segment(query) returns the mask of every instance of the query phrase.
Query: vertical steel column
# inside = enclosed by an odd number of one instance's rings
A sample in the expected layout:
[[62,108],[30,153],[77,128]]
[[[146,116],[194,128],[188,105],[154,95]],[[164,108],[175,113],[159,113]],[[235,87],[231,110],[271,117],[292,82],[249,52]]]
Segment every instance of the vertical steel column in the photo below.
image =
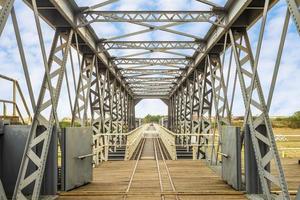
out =
[[169,100],[169,104],[168,113],[169,111],[168,116],[168,126],[169,130],[172,130],[173,132],[174,122],[174,95],[172,95]]
[[128,123],[129,131],[133,130],[132,129],[132,107],[133,101],[131,96],[128,96]]
[[[103,144],[102,137],[98,137],[97,135],[102,133],[103,114],[102,103],[100,93],[100,79],[99,64],[97,59],[95,65],[96,66],[92,69],[91,78],[91,83],[89,96],[90,102],[91,118],[91,122],[93,133],[96,137],[94,140],[94,149],[97,148]],[[94,161],[95,165],[98,165],[101,160],[101,156],[103,156],[103,153],[100,149],[100,152],[93,152],[97,154],[95,155],[94,156]]]
[[104,136],[103,134],[107,133],[106,123],[107,115],[106,93],[107,81],[107,71],[101,66],[96,67],[98,68],[97,76],[94,76],[94,78],[98,78],[98,83],[97,82],[91,82],[97,85],[98,84],[99,90],[99,102],[97,105],[97,90],[95,87],[95,93],[92,86],[91,90],[91,94],[96,96],[95,97],[95,102],[91,102],[94,107],[96,111],[96,117],[99,113],[99,118],[95,117],[94,118],[95,122],[94,120],[93,129],[96,131],[100,131],[97,133],[102,134],[102,135],[97,138],[95,141],[95,148],[99,146],[101,147],[95,156],[95,163],[97,166],[100,162],[104,161],[106,157],[105,146],[107,142],[107,136]]
[[71,121],[72,126],[75,126],[76,120],[79,119],[80,121],[80,125],[85,127],[88,123],[87,115],[88,103],[89,96],[91,85],[92,75],[93,69],[95,66],[96,60],[96,56],[94,55],[84,55],[82,61],[80,71],[76,94],[75,101],[72,113],[72,123]]
[[103,81],[103,93],[102,91],[103,98],[102,96],[103,100],[104,116],[103,133],[110,133],[111,131],[111,121],[112,123],[111,116],[111,102],[110,100],[111,96],[110,83],[111,85],[109,70],[106,69],[105,71],[105,75]]
[[[243,30],[233,33],[231,29],[229,32],[233,50],[237,66],[238,76],[240,84],[247,115],[245,117],[245,121],[249,126],[251,133],[251,137],[254,150],[263,193],[267,199],[272,199],[271,191],[269,187],[271,183],[279,187],[281,192],[280,196],[284,199],[289,199],[289,194],[278,152],[267,107],[264,97],[258,74],[254,65],[254,60],[248,36],[246,30]],[[270,173],[267,166],[271,164],[271,162],[275,164],[277,175]],[[262,153],[260,145],[264,145],[268,147],[266,153]],[[261,132],[261,126],[265,126],[267,135]],[[254,110],[260,114],[255,117],[251,114]],[[244,80],[248,78],[252,79],[250,84]],[[247,63],[250,63],[250,70],[247,66]],[[243,53],[239,56],[239,49]],[[252,82],[254,83],[254,87],[250,87]],[[250,107],[246,104],[250,101]],[[253,76],[255,72],[257,76]],[[244,41],[242,43],[238,41]]]
[[213,160],[211,160],[211,164],[215,164],[216,166],[218,163],[218,154],[221,142],[222,130],[222,126],[225,125],[230,125],[230,115],[229,106],[227,98],[227,89],[225,85],[224,77],[223,72],[223,67],[219,55],[209,55],[207,56],[208,62],[207,60],[209,67],[210,75],[212,85],[213,97],[213,102],[215,110],[215,121],[217,125],[218,139],[216,147],[215,146],[216,131],[214,128],[213,134],[212,145],[211,154],[215,156],[215,162],[213,163]]
[[126,93],[125,88],[121,87],[120,92],[121,92],[120,97],[121,95],[120,100],[121,101],[120,104],[121,105],[120,108],[121,106],[120,111],[120,116],[121,126],[121,130],[122,134],[124,132],[126,132],[125,127],[125,111],[126,107],[125,109]]
[[99,79],[100,74],[99,73],[98,62],[97,60],[95,66],[92,70],[91,77],[91,81],[89,97],[90,99],[90,106],[92,121],[91,123],[92,125],[94,135],[101,133],[101,129],[102,123],[101,119],[102,117],[101,109],[100,84],[100,77]]
[[129,110],[128,112],[129,104],[129,96],[128,91],[127,93],[126,90],[124,95],[125,95],[124,99],[125,97],[124,106],[124,130],[125,132],[129,132],[129,121],[128,114]]
[[[65,68],[73,34],[72,30],[64,34],[57,29],[53,42],[49,58],[48,65],[49,67],[45,73],[33,120],[30,130],[19,172],[14,193],[14,199],[27,199],[22,192],[26,189],[34,190],[30,193],[32,194],[31,199],[38,199],[40,193],[41,185],[48,153],[51,136],[55,125],[55,115],[62,84]],[[42,151],[38,154],[36,151],[36,146],[41,146]],[[66,41],[60,45],[58,41],[61,38],[66,38]],[[35,170],[29,170],[32,165],[36,166]],[[38,131],[38,127],[43,127],[42,132]],[[53,91],[52,97],[49,88]],[[46,79],[50,76],[50,80]],[[28,186],[33,186],[32,188]]]
[[[195,136],[197,145],[199,145],[200,141],[202,136],[200,136],[201,130],[201,117],[200,113],[201,93],[202,92],[201,87],[201,78],[202,76],[199,70],[197,68],[194,72],[193,77],[193,96],[191,104],[191,128],[191,133],[198,135],[199,136]],[[193,159],[198,159],[199,153],[199,148],[196,148],[196,158]]]
[[[192,110],[192,102],[194,90],[193,85],[193,81],[189,79],[187,79],[186,84],[186,101],[184,117],[185,119],[185,132],[186,134],[190,134],[191,133],[191,129],[192,113],[191,108]],[[187,137],[188,141],[186,141],[186,142],[190,141],[190,137]]]
[[118,119],[118,99],[119,93],[117,84],[116,79],[113,79],[111,86],[111,105],[112,121],[112,133],[118,133],[118,128],[119,124]]
[[180,97],[180,88],[179,88],[176,93],[176,116],[175,118],[176,122],[175,131],[176,133],[180,133],[180,110],[181,106],[180,102],[181,104]]
[[176,94],[173,94],[172,99],[172,125],[171,129],[174,133],[176,129],[176,127],[175,129],[176,125]]
[[[207,151],[207,147],[210,139],[212,123],[211,125],[211,119],[212,99],[212,84],[210,80],[210,73],[207,60],[206,60],[203,74],[201,78],[201,83],[200,108],[201,128],[201,135],[199,142],[198,158],[206,159],[208,158]],[[210,155],[211,157],[210,159],[212,160],[212,155]]]

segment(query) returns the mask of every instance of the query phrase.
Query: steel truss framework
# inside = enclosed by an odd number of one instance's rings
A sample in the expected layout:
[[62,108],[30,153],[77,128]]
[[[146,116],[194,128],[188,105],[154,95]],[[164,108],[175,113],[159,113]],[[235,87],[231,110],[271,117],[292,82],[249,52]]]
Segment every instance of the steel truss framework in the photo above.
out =
[[[197,0],[213,7],[211,11],[99,11],[94,9],[115,2],[110,0],[87,8],[78,8],[74,2],[70,4],[70,0],[48,1],[49,7],[45,7],[35,0],[25,0],[33,9],[45,71],[41,88],[37,102],[35,102],[19,30],[13,6],[14,0],[2,0],[0,4],[0,36],[4,28],[10,12],[11,14],[17,41],[34,115],[19,172],[14,193],[14,199],[35,199],[39,198],[51,137],[53,133],[60,132],[57,110],[63,80],[66,79],[73,126],[92,126],[94,135],[94,161],[96,165],[108,159],[108,152],[112,151],[125,142],[124,134],[135,127],[135,105],[143,98],[162,98],[168,105],[168,121],[169,129],[178,134],[177,143],[188,148],[192,145],[195,151],[194,159],[208,159],[212,165],[219,164],[221,144],[222,126],[231,124],[232,110],[236,89],[239,85],[242,94],[245,111],[243,130],[249,126],[262,189],[265,199],[272,199],[274,195],[270,190],[270,185],[276,185],[279,191],[279,198],[290,199],[269,116],[269,112],[289,22],[290,15],[293,19],[299,32],[300,17],[298,0],[286,0],[288,8],[284,24],[270,89],[266,101],[260,82],[260,77],[257,70],[267,15],[269,7],[278,1],[264,0],[263,4],[255,5],[256,1],[229,1],[223,9],[205,0]],[[95,22],[125,22],[142,26],[144,30],[99,40],[88,25]],[[119,41],[121,39],[157,30],[187,37],[194,41]],[[248,6],[252,7],[247,12],[255,11],[248,20],[254,22],[261,16],[262,22],[255,56],[251,47],[245,27],[250,25],[239,19]],[[189,22],[208,22],[213,25],[204,40],[199,36],[170,29]],[[40,14],[56,29],[49,57],[46,53],[40,21]],[[110,56],[108,51],[114,49],[143,49],[147,51],[121,57]],[[76,98],[73,103],[66,67],[70,57]],[[154,52],[173,54],[180,57],[162,58],[136,58],[136,56]],[[71,51],[76,51],[80,65],[78,77],[75,76]],[[168,50],[195,50],[192,57]],[[224,71],[226,51],[230,51],[227,77]],[[234,75],[232,92],[228,92],[232,71]],[[55,12],[56,19],[48,15],[47,8]],[[163,66],[165,69],[145,69],[150,66]],[[276,171],[268,171],[267,166],[273,163]],[[148,22],[169,22],[162,25],[153,25]],[[0,198],[6,198],[3,193],[0,180]],[[267,152],[261,152],[260,145],[266,146]],[[25,196],[25,190],[30,192],[31,196]],[[41,151],[36,151],[38,145]],[[267,131],[262,131],[261,126]]]
[[105,41],[101,43],[103,46],[103,51],[107,51],[113,49],[137,49],[156,50],[177,49],[191,49],[199,51],[203,50],[205,46],[205,42],[189,41]]
[[92,23],[99,22],[158,22],[207,22],[219,25],[222,19],[225,15],[225,13],[221,11],[216,10],[214,11],[85,11],[81,13],[81,14],[85,20],[83,23],[79,23],[79,26],[85,26]]

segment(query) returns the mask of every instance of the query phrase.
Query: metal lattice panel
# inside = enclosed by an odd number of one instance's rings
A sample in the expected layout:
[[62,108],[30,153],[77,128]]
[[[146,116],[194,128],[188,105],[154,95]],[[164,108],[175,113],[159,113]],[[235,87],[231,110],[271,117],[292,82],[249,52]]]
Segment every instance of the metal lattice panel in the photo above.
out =
[[93,69],[95,66],[96,59],[95,56],[89,57],[91,56],[84,56],[82,60],[80,71],[80,75],[77,87],[75,102],[73,110],[72,121],[72,125],[79,119],[81,125],[84,126],[87,124],[87,116],[88,102],[91,85],[91,81]]
[[[60,92],[63,78],[65,70],[65,66],[69,52],[73,31],[69,31],[66,35],[57,31],[54,38],[51,52],[49,58],[49,68],[44,77],[37,105],[37,110],[34,116],[28,139],[25,148],[24,155],[22,160],[14,194],[14,199],[26,199],[23,193],[24,189],[25,189],[32,184],[34,184],[32,192],[32,198],[36,200],[39,196],[42,181],[43,173],[45,169],[46,160],[50,142],[51,135],[53,130],[55,120],[54,119]],[[42,153],[38,155],[35,149],[37,145],[42,145]],[[29,164],[36,166],[36,170],[29,172]],[[39,134],[37,130],[38,126],[43,126],[44,130]],[[46,93],[50,94],[50,98],[45,98]],[[63,42],[62,44],[58,43],[61,37]],[[50,109],[50,114],[46,111]],[[62,38],[64,37],[68,38],[65,40]]]
[[215,24],[220,25],[220,22],[224,16],[224,12],[220,11],[86,11],[81,13],[86,21],[78,25],[83,26],[96,22],[132,22],[130,23],[137,22],[207,22]]
[[198,50],[200,51],[205,46],[205,42],[187,41],[103,41],[102,44],[104,48],[103,50],[120,49],[142,49],[153,50],[178,49],[189,49]]
[[[263,192],[268,197],[266,198],[271,199],[271,194],[269,186],[269,181],[280,188],[282,192],[281,194],[283,199],[289,199],[289,194],[278,152],[271,123],[268,112],[258,74],[253,77],[254,61],[254,57],[253,57],[249,39],[246,31],[245,30],[240,33],[235,32],[236,36],[232,31],[229,32],[233,48],[234,56],[236,61],[239,81],[240,81],[243,98],[246,110],[248,114],[246,120],[249,125],[251,132],[251,137],[253,145]],[[272,162],[274,161],[276,168],[277,176],[267,171],[266,166]],[[258,143],[260,142],[268,146],[268,152],[264,155],[262,154]],[[258,127],[261,125],[266,125],[267,134],[262,133]],[[253,89],[251,90],[251,86],[245,82],[245,78],[251,78],[251,84],[254,83]],[[255,109],[259,111],[259,115],[254,118],[251,111]],[[251,70],[247,69],[246,63],[250,62]],[[246,55],[238,54],[239,50],[243,52]],[[251,105],[248,109],[247,105],[248,101]],[[257,98],[253,94],[253,92],[257,94]]]

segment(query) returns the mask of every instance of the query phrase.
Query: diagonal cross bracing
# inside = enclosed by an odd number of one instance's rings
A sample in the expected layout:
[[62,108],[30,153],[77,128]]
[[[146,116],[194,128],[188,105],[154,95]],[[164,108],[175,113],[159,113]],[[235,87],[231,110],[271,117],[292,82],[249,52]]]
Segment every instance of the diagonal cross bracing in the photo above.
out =
[[118,49],[138,49],[157,50],[178,49],[187,49],[200,50],[205,46],[205,42],[187,41],[103,41],[105,42],[101,43],[103,46],[103,50]]
[[142,64],[151,65],[188,65],[191,61],[190,59],[180,58],[115,58],[113,61],[115,65],[138,65]]
[[79,24],[79,26],[85,26],[97,22],[128,22],[132,23],[133,22],[207,22],[220,25],[220,21],[226,14],[222,11],[86,11],[80,14],[85,18],[84,22]]

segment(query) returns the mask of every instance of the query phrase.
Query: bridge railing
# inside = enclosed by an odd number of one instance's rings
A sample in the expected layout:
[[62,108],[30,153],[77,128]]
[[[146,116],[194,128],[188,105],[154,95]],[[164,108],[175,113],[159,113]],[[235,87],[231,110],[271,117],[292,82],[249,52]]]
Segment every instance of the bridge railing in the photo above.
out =
[[93,136],[93,142],[94,146],[93,150],[94,154],[94,161],[95,165],[97,165],[101,162],[109,160],[108,159],[108,155],[110,148],[115,148],[120,147],[126,144],[126,139],[127,133],[100,133],[102,134],[97,134]]
[[278,150],[282,158],[286,158],[299,157],[300,153],[300,145],[299,147],[300,141],[300,135],[298,134],[287,134],[281,135],[277,134],[279,135],[275,135],[275,139],[278,146]]
[[[32,117],[20,86],[17,80],[11,78],[0,74],[0,80],[2,80],[7,81],[12,83],[12,99],[0,99],[0,104],[2,104],[2,114],[0,115],[0,119],[5,120],[7,119],[13,122],[21,122],[22,124],[31,123],[32,119]],[[9,113],[7,107],[8,105],[12,106],[12,111],[13,112]],[[20,105],[25,111],[25,115],[23,115],[21,110],[20,109]],[[20,103],[18,104],[17,100],[17,96],[21,97],[20,98]],[[26,119],[23,117],[26,116]]]
[[93,150],[94,154],[94,161],[95,165],[97,165],[102,162],[108,160],[108,157],[109,151],[114,151],[118,147],[126,146],[125,161],[128,156],[130,158],[135,149],[139,142],[142,136],[142,130],[144,126],[141,126],[137,128],[127,133],[103,133],[97,134],[93,136],[93,142],[94,146]]
[[126,148],[125,152],[125,156],[124,160],[130,160],[133,155],[140,142],[143,137],[145,128],[148,127],[145,125],[143,125],[128,133],[127,138]]
[[177,159],[176,148],[176,134],[162,126],[156,125],[155,124],[155,128],[159,130],[160,137],[166,148],[168,152],[171,157],[172,160],[176,160]]

